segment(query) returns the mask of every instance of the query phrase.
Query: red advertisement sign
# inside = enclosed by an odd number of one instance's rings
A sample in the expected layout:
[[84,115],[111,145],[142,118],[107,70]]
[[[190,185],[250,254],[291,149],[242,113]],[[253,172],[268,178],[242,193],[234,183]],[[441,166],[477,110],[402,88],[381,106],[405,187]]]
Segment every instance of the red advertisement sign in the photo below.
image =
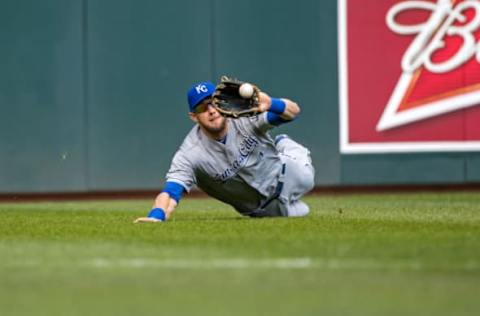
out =
[[480,0],[338,0],[339,26],[340,119],[341,153],[429,152],[438,151],[480,151]]

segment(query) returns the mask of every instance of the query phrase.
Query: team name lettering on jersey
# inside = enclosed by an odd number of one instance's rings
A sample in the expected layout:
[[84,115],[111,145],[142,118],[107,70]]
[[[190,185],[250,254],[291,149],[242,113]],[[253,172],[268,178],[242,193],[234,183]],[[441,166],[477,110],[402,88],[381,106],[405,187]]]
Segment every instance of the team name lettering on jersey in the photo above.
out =
[[255,137],[251,136],[246,136],[242,141],[240,145],[239,152],[239,156],[236,157],[234,161],[230,164],[228,168],[224,170],[221,174],[215,174],[215,180],[223,182],[237,174],[239,170],[243,167],[248,157],[255,149],[258,146],[259,142]]

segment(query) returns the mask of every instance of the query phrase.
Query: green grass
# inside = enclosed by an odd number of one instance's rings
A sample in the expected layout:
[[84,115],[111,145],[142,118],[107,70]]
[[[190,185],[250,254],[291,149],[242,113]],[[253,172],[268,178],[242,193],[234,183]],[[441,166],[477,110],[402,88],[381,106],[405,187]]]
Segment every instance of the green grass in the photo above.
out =
[[423,315],[477,315],[480,307],[480,193],[426,193],[421,194],[358,195],[311,197],[306,199],[313,212],[306,218],[249,219],[240,217],[230,207],[209,199],[184,199],[170,223],[135,225],[131,222],[148,211],[152,201],[142,200],[0,204],[0,315],[7,315]]

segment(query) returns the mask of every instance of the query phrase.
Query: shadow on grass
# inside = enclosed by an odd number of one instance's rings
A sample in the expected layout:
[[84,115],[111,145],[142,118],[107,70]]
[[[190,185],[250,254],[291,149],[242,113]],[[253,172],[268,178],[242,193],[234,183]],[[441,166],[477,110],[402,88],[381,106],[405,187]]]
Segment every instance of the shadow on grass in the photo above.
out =
[[195,222],[220,221],[260,221],[277,220],[279,219],[292,220],[292,218],[284,217],[254,217],[244,216],[234,217],[230,217],[224,216],[226,217],[210,217],[188,218],[177,218],[169,220],[171,222],[190,222],[195,221]]

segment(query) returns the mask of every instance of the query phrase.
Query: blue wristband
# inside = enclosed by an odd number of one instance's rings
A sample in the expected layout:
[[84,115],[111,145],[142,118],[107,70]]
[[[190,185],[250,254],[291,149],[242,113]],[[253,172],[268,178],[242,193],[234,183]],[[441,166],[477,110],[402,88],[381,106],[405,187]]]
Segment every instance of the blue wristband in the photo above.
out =
[[165,221],[166,217],[165,215],[165,211],[161,208],[153,208],[148,215],[149,218],[154,218],[163,221]]
[[275,98],[271,98],[271,106],[269,110],[271,112],[278,114],[283,114],[285,110],[286,106],[286,103],[281,99]]

